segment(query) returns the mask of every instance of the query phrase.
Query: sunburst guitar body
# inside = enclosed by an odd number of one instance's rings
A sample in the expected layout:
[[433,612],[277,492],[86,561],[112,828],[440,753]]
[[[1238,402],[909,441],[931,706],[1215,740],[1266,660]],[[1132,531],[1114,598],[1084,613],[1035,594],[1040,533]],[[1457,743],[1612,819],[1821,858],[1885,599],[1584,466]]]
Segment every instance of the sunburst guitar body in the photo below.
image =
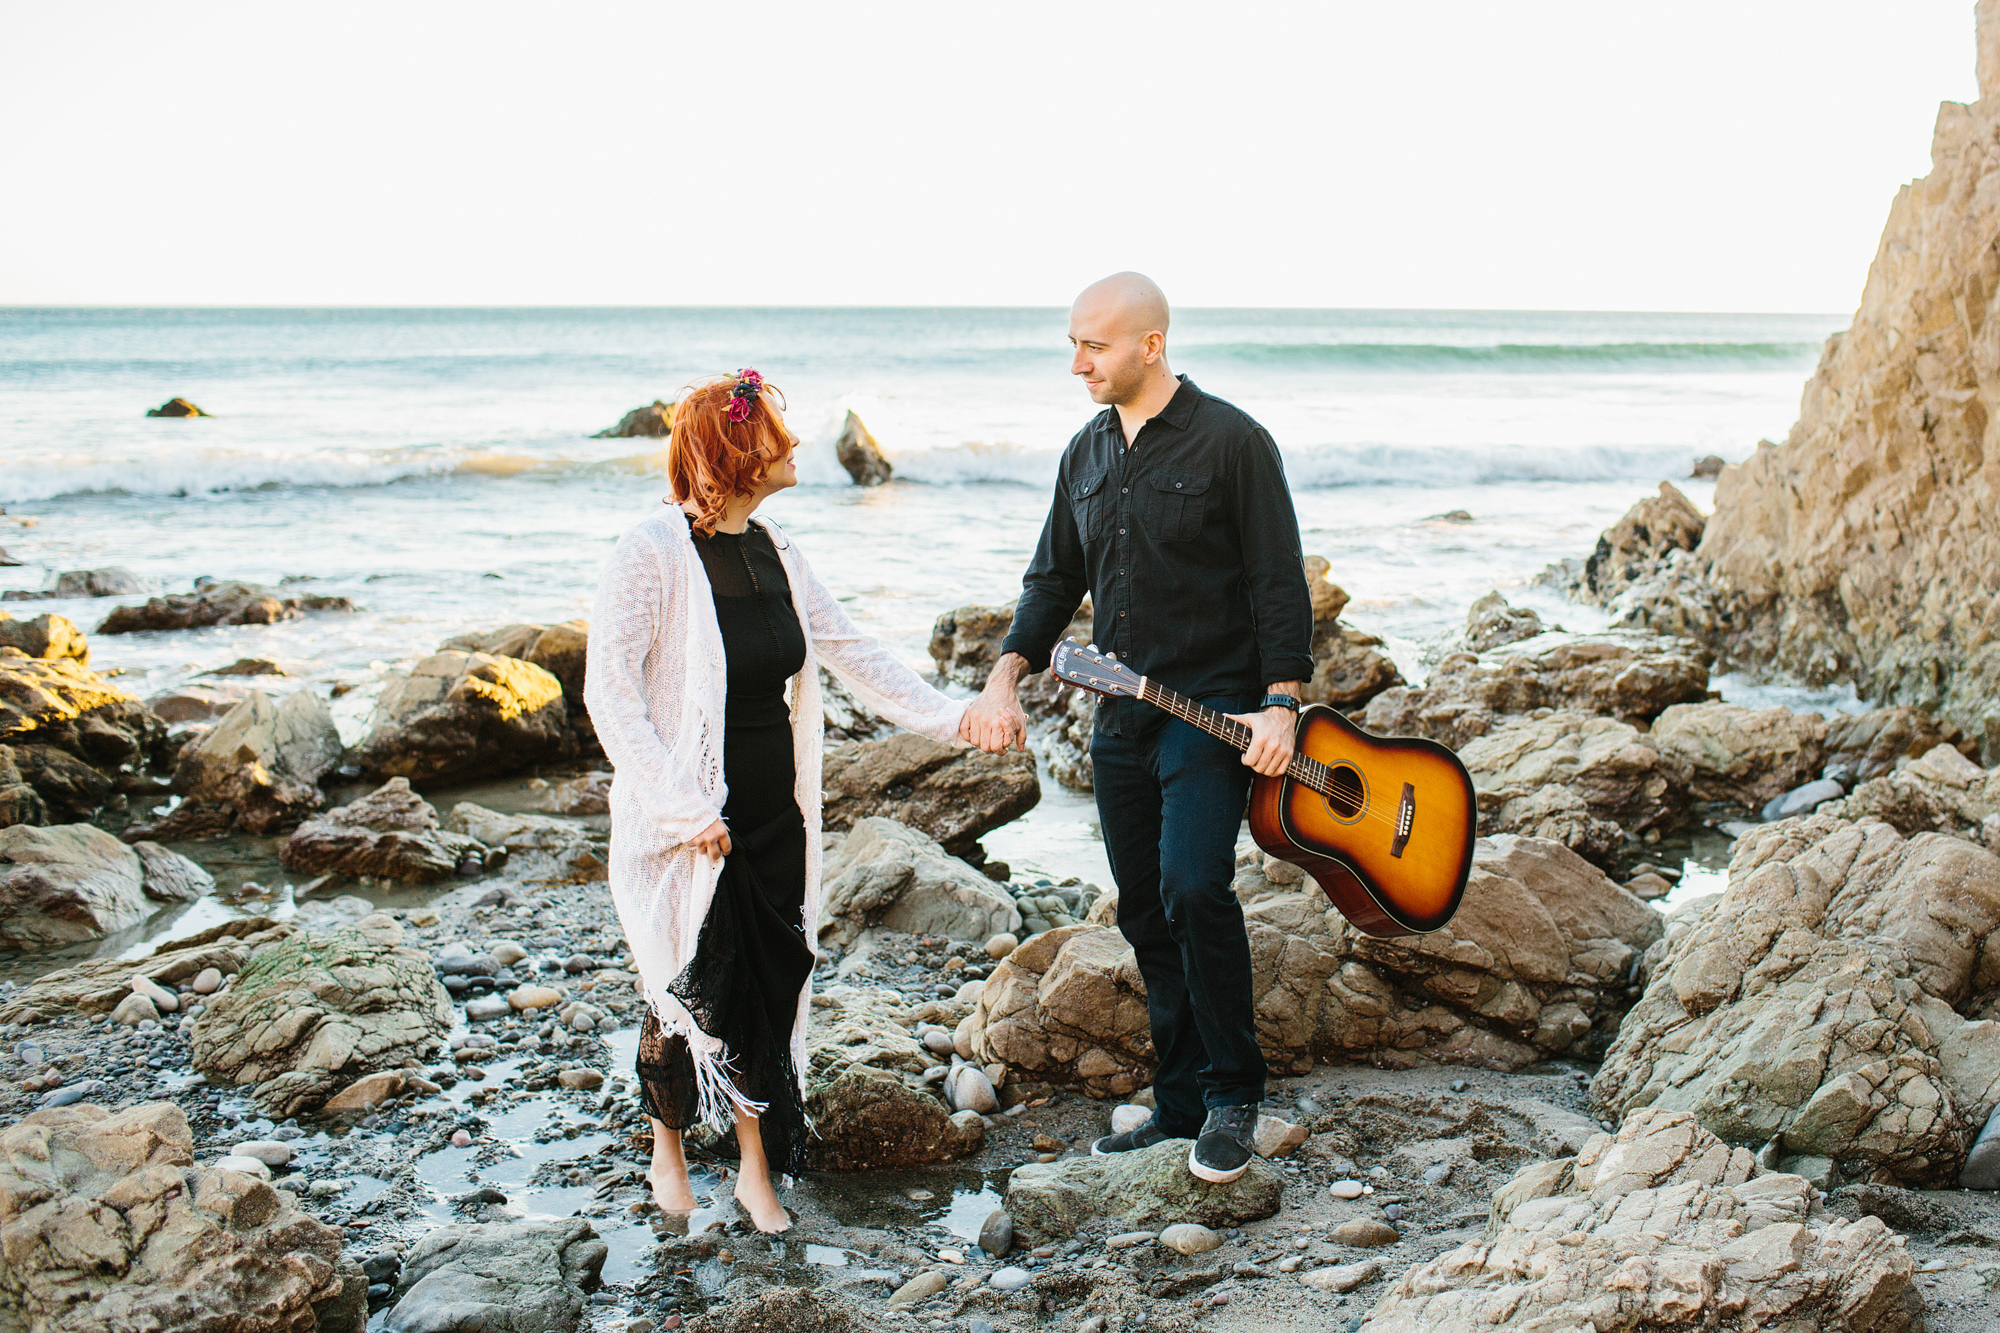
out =
[[[1449,922],[1459,906],[1470,870],[1477,827],[1474,788],[1461,762],[1448,748],[1425,738],[1377,738],[1325,705],[1308,705],[1298,716],[1294,758],[1284,775],[1255,777],[1249,804],[1249,827],[1260,848],[1308,872],[1354,928],[1372,936],[1392,937],[1433,932]],[[1166,689],[1096,648],[1065,640],[1055,649],[1050,672],[1062,681],[1102,695],[1143,699],[1239,750],[1247,748],[1251,735],[1245,725]]]

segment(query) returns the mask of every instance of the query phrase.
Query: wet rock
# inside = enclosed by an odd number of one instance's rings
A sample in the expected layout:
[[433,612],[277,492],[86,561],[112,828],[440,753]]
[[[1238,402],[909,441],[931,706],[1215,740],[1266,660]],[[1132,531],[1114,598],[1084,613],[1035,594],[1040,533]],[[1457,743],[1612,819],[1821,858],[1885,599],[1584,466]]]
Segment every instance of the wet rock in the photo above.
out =
[[1919,708],[1901,705],[1852,714],[1836,714],[1828,719],[1825,748],[1828,765],[1843,764],[1858,782],[1886,775],[1903,760],[1919,758],[1941,744],[1951,744],[1968,754],[1977,748],[1961,739],[1956,729],[1945,726]]
[[1640,501],[1600,537],[1595,551],[1585,561],[1580,599],[1602,606],[1635,582],[1658,571],[1672,551],[1693,551],[1701,541],[1707,519],[1679,490],[1663,480],[1657,496]]
[[1218,1248],[1223,1244],[1223,1236],[1211,1228],[1192,1223],[1179,1223],[1167,1227],[1159,1233],[1158,1244],[1183,1256],[1193,1256]]
[[351,756],[364,772],[376,778],[403,776],[417,782],[496,776],[563,757],[571,747],[562,683],[547,670],[514,658],[450,650],[422,659],[407,673],[394,673],[382,691],[369,732]]
[[[1430,935],[1384,940],[1361,935],[1333,910],[1316,886],[1271,892],[1245,909],[1260,1043],[1272,1067],[1304,1070],[1313,1059],[1334,1058],[1407,1066],[1414,1058],[1514,1070],[1551,1055],[1592,1050],[1617,1027],[1634,962],[1662,933],[1660,916],[1559,843],[1505,835],[1479,841],[1462,907],[1450,925]],[[1081,1088],[1095,1096],[1124,1096],[1147,1083],[1153,1059],[1143,984],[1130,948],[1115,930],[1087,925],[1053,930],[1029,940],[993,969],[963,1033],[974,1060],[1003,1062],[1023,1076]]]
[[1034,1276],[1029,1271],[1018,1266],[1009,1265],[996,1270],[988,1279],[988,1284],[997,1291],[1008,1292],[1020,1290],[1031,1284]]
[[1828,1157],[1847,1174],[1874,1174],[1914,1187],[1954,1181],[1974,1137],[2000,1098],[2000,961],[1988,941],[2000,933],[2000,859],[1964,841],[1931,833],[1905,839],[1886,823],[1853,824],[1823,813],[1751,830],[1739,840],[1729,871],[1729,890],[1648,957],[1646,994],[1627,1016],[1593,1086],[1594,1103],[1611,1116],[1641,1105],[1691,1112],[1706,1130],[1731,1143],[1761,1145],[1776,1140],[1783,1155]]
[[988,956],[996,960],[1003,959],[1013,952],[1019,942],[1017,936],[1011,932],[1002,932],[991,937],[986,941],[985,948]]
[[1551,631],[1480,654],[1454,653],[1442,659],[1422,688],[1398,687],[1386,691],[1368,704],[1364,725],[1379,734],[1428,736],[1456,749],[1496,728],[1509,716],[1542,709],[1573,710],[1632,723],[1646,722],[1674,704],[1702,702],[1708,691],[1708,672],[1702,652],[1685,642],[1649,634],[1619,631],[1586,636]]
[[888,1305],[893,1306],[917,1303],[937,1294],[945,1289],[950,1281],[941,1271],[931,1270],[915,1276],[892,1293],[888,1299]]
[[134,1027],[145,1021],[157,1021],[160,1017],[160,1011],[146,995],[131,992],[112,1009],[111,1018],[114,1023],[121,1026]]
[[175,397],[156,408],[148,409],[145,415],[149,417],[176,418],[203,417],[210,415],[185,398]]
[[1329,1187],[1330,1194],[1336,1199],[1349,1200],[1360,1198],[1365,1193],[1367,1188],[1360,1180],[1344,1179],[1332,1183]]
[[548,672],[560,683],[571,728],[583,739],[595,737],[583,696],[587,660],[589,621],[578,618],[548,626],[518,623],[491,631],[454,637],[440,644],[440,651],[455,650],[519,659]]
[[0,746],[0,828],[22,825],[46,825],[49,821],[49,812],[47,804],[33,786],[28,783],[16,762],[13,747]]
[[479,844],[489,847],[503,847],[514,854],[532,851],[570,851],[592,839],[592,832],[584,826],[566,819],[528,814],[504,814],[470,802],[459,802],[453,806],[446,820],[448,826],[467,835]]
[[1960,1188],[1986,1190],[2000,1190],[2000,1108],[1996,1108],[1996,1112],[1990,1113],[1984,1126],[1968,1155],[1957,1182]]
[[524,984],[508,994],[507,999],[510,1006],[517,1011],[524,1012],[550,1007],[559,1004],[562,998],[561,992],[551,987]]
[[1818,713],[1796,713],[1781,707],[1754,709],[1728,703],[1712,702],[1670,706],[1652,722],[1651,743],[1675,770],[1683,775],[1694,798],[1706,801],[1726,801],[1754,809],[1811,779],[1824,764],[1827,723]]
[[209,1001],[190,1038],[194,1067],[218,1083],[255,1085],[255,1096],[277,1115],[288,1116],[318,1107],[338,1090],[363,1075],[398,1066],[406,1059],[425,1060],[440,1048],[453,1022],[449,997],[421,952],[373,942],[352,928],[296,934],[261,946],[230,989]]
[[1949,744],[1940,744],[1919,758],[1886,775],[1859,784],[1848,797],[1828,805],[1826,813],[1853,820],[1871,817],[1880,819],[1907,835],[1923,831],[1944,832],[1992,846],[1991,836],[1983,825],[2000,811],[2000,770],[1983,770]]
[[482,856],[485,848],[475,839],[442,830],[436,810],[412,790],[406,777],[395,777],[364,797],[303,823],[291,834],[280,855],[286,868],[303,875],[335,873],[352,877],[368,876],[430,884],[454,876],[458,862],[467,855]]
[[[997,606],[962,606],[937,618],[928,649],[940,675],[951,682],[975,689],[983,688],[1012,624],[1016,603],[1008,602]],[[1047,673],[1038,673],[1020,681],[1019,696],[1023,709],[1032,717],[1049,717],[1061,711],[1065,699],[1072,691],[1059,691],[1060,687]],[[1083,643],[1091,642],[1092,609],[1087,596],[1062,636]]]
[[879,444],[854,411],[850,409],[846,413],[843,427],[835,442],[835,456],[856,484],[866,487],[879,485],[890,479],[893,474],[892,466],[883,454]]
[[385,1333],[450,1333],[475,1327],[500,1333],[572,1333],[586,1324],[587,1291],[596,1287],[608,1249],[588,1222],[574,1218],[558,1221],[446,1226],[425,1234],[411,1249],[397,1278],[397,1302],[384,1319]]
[[888,733],[892,729],[890,724],[877,717],[858,702],[841,679],[822,664],[818,671],[825,742],[829,745],[843,741],[869,739]]
[[1508,644],[1531,638],[1543,632],[1544,627],[1539,614],[1529,608],[1513,608],[1497,591],[1491,591],[1475,601],[1469,608],[1462,643],[1464,650],[1477,654]]
[[89,650],[86,637],[68,618],[48,613],[32,619],[17,619],[0,611],[0,647],[13,647],[32,659],[55,660],[73,660],[86,668],[89,663]]
[[1559,842],[1598,864],[1608,864],[1627,844],[1627,835],[1674,827],[1686,817],[1685,790],[1674,769],[1645,735],[1624,722],[1573,711],[1563,711],[1508,722],[1462,746],[1460,757],[1474,783],[1482,834],[1515,833]]
[[94,940],[140,922],[154,910],[144,893],[145,867],[138,854],[111,835],[87,823],[49,827],[17,825],[0,830],[0,949],[46,949]]
[[299,618],[309,611],[352,612],[355,606],[345,598],[308,595],[286,595],[272,589],[242,582],[198,581],[193,593],[152,597],[141,605],[115,607],[96,631],[101,634],[119,634],[148,631],[177,630],[229,624],[266,624]]
[[329,1114],[366,1111],[411,1091],[433,1093],[440,1091],[438,1087],[408,1070],[396,1069],[363,1075],[326,1099],[319,1109]]
[[607,772],[593,772],[551,786],[540,798],[539,807],[556,814],[575,817],[607,814],[609,810],[609,791],[614,776]]
[[1211,1228],[1227,1228],[1275,1214],[1283,1192],[1283,1171],[1253,1157],[1247,1172],[1235,1181],[1219,1185],[1199,1180],[1187,1168],[1189,1140],[1168,1140],[1144,1149],[1101,1157],[1073,1157],[1050,1163],[1029,1162],[1012,1171],[1007,1191],[1007,1209],[1020,1234],[1034,1240],[1063,1239],[1093,1217],[1111,1217],[1136,1226],[1151,1227],[1169,1223],[1194,1222]]
[[1349,627],[1337,627],[1320,641],[1316,633],[1314,674],[1302,689],[1300,698],[1309,703],[1323,703],[1341,709],[1357,708],[1387,690],[1405,684],[1403,677],[1386,651],[1383,639]]
[[633,409],[625,414],[615,426],[593,434],[590,438],[649,438],[664,439],[669,437],[672,417],[672,404],[656,399],[651,404]]
[[[71,658],[32,658],[13,648],[0,645],[0,748],[8,751],[16,780],[4,786],[29,785],[49,816],[59,823],[91,819],[125,778],[166,757],[170,747],[165,724],[131,696]],[[0,791],[14,822],[36,822],[19,816],[34,803]]]
[[1812,812],[1822,803],[1841,799],[1847,791],[1837,780],[1819,779],[1802,785],[1768,801],[1760,812],[1760,818],[1766,823]]
[[168,724],[203,722],[219,719],[238,705],[255,690],[247,684],[194,682],[149,697],[145,702],[147,707]]
[[962,1064],[951,1070],[946,1080],[946,1097],[954,1110],[989,1114],[999,1109],[999,1100],[992,1083],[981,1069],[969,1064]]
[[[111,1012],[128,991],[128,980],[135,970],[167,986],[195,977],[197,992],[207,994],[220,987],[221,977],[238,973],[256,947],[292,933],[292,926],[255,916],[228,921],[189,936],[163,944],[144,960],[96,959],[45,974],[9,997],[0,1010],[0,1023],[32,1022],[75,1015],[99,1015]],[[216,983],[208,992],[200,992],[200,976],[213,971]]]
[[861,818],[824,867],[822,908],[818,930],[820,941],[845,947],[871,927],[974,941],[1021,929],[1020,913],[1005,889],[955,857],[922,832],[886,817]]
[[0,1307],[26,1327],[57,1333],[98,1333],[105,1329],[211,1330],[316,1329],[326,1333],[359,1333],[366,1321],[365,1279],[355,1261],[343,1255],[341,1234],[305,1213],[291,1197],[250,1176],[194,1166],[193,1141],[184,1113],[171,1103],[153,1101],[113,1114],[91,1104],[34,1112],[0,1133],[0,1229],[8,1238],[7,1263],[0,1266]]
[[1560,1326],[1589,1310],[1598,1326],[1661,1328],[1696,1324],[1723,1308],[1744,1326],[1907,1331],[1921,1326],[1921,1305],[1911,1287],[1915,1264],[1896,1236],[1875,1217],[1848,1224],[1814,1212],[1810,1188],[1795,1175],[1759,1175],[1751,1153],[1719,1142],[1683,1114],[1647,1107],[1629,1115],[1617,1135],[1594,1136],[1576,1157],[1527,1167],[1496,1193],[1485,1235],[1404,1274],[1369,1314],[1369,1327],[1388,1333],[1461,1333]]
[[163,902],[193,901],[215,888],[213,877],[197,863],[154,842],[141,840],[130,844],[142,864],[143,890],[147,897]]
[[86,821],[100,811],[116,787],[109,775],[54,745],[18,743],[9,748],[9,764],[17,781],[9,786],[26,786],[29,797],[16,803],[16,813],[28,816],[15,822]]
[[184,797],[183,807],[150,827],[151,836],[170,838],[197,831],[192,824],[202,809],[228,817],[249,833],[266,834],[290,827],[323,805],[317,782],[341,760],[339,735],[325,701],[312,691],[299,691],[276,700],[257,690],[231,709],[201,741],[183,748],[175,767],[174,786]]
[[1014,1223],[1004,1209],[995,1209],[982,1224],[978,1237],[979,1248],[987,1254],[993,1256],[1004,1256],[1014,1247]]
[[977,1150],[984,1141],[985,1123],[976,1112],[952,1112],[922,1078],[933,1059],[911,1032],[916,1020],[895,993],[836,986],[815,994],[808,1034],[808,1109],[817,1130],[810,1157],[815,1170],[898,1169],[955,1160]]
[[882,738],[844,743],[827,750],[822,783],[826,798],[823,813],[824,829],[842,831],[871,816],[889,818],[923,831],[955,855],[965,855],[981,835],[1024,814],[1041,799],[1033,756],[1017,751],[995,754],[949,746],[911,732],[898,732]]

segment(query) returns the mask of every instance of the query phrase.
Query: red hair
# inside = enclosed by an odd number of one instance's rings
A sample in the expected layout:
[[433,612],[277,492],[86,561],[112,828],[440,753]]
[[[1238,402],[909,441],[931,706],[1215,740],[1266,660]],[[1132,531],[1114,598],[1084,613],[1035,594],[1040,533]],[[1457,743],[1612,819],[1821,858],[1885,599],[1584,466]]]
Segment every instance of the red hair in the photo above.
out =
[[666,467],[673,502],[694,506],[694,525],[704,532],[713,532],[726,504],[733,498],[752,494],[770,470],[785,459],[792,450],[792,438],[781,417],[782,395],[771,385],[763,384],[747,419],[735,423],[728,418],[732,394],[739,382],[735,376],[722,376],[689,386],[673,405]]

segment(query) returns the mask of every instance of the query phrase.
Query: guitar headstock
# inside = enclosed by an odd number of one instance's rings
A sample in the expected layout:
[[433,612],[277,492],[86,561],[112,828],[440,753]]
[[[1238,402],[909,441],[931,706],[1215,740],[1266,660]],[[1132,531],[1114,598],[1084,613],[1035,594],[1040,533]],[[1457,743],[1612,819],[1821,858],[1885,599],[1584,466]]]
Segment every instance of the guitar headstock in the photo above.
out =
[[1065,639],[1055,646],[1049,671],[1058,679],[1097,694],[1115,697],[1141,697],[1144,677],[1118,660],[1114,654],[1099,650],[1095,644],[1081,645],[1070,639]]

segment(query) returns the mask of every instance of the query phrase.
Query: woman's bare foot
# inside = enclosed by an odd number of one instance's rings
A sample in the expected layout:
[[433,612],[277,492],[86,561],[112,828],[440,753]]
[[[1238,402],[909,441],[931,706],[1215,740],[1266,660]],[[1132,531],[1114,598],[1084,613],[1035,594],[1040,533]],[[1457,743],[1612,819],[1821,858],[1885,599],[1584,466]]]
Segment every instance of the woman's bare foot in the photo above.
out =
[[765,1233],[779,1233],[790,1229],[793,1221],[780,1202],[767,1174],[761,1173],[740,1172],[737,1178],[733,1196],[749,1215],[758,1230]]
[[656,1166],[649,1170],[647,1177],[655,1203],[661,1210],[669,1212],[690,1212],[699,1206],[684,1169],[680,1172],[664,1171]]

